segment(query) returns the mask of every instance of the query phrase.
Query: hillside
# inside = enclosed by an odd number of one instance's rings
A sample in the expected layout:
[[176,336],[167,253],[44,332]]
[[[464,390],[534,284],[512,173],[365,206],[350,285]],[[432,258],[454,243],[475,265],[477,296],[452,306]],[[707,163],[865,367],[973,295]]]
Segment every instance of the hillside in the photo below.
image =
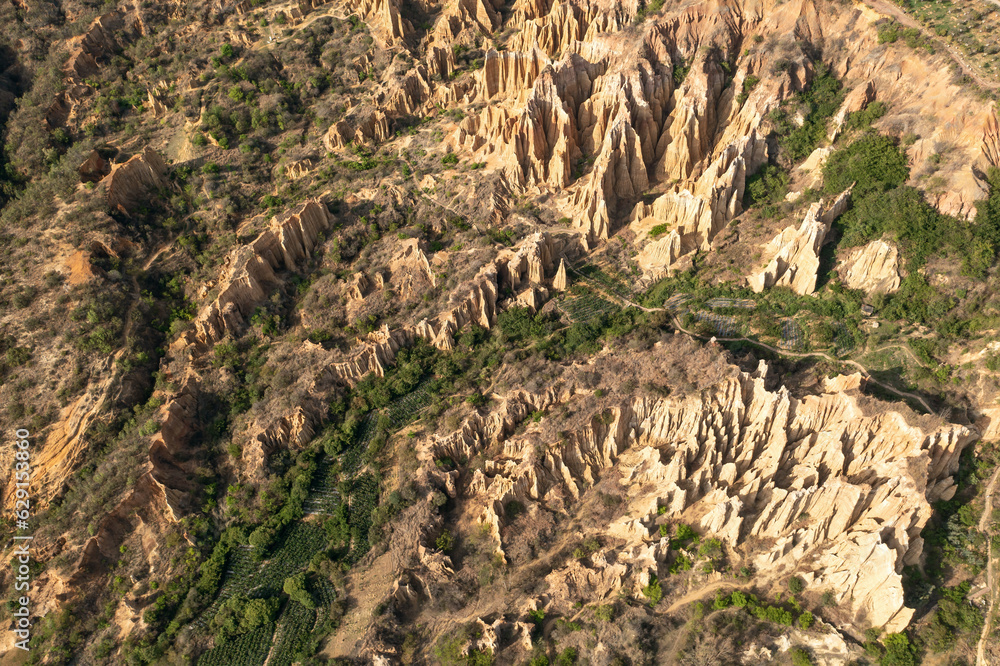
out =
[[[3,544],[12,563],[30,535],[30,651],[17,646],[17,567],[0,571],[7,598],[2,664],[617,664],[987,664],[998,661],[995,488],[1000,468],[1000,137],[989,12],[975,3],[712,0],[515,0],[93,3],[88,0],[22,0],[0,8],[0,118],[5,139],[0,172],[0,422],[13,444],[0,450]],[[25,491],[14,472],[30,451],[28,525],[16,522]]]

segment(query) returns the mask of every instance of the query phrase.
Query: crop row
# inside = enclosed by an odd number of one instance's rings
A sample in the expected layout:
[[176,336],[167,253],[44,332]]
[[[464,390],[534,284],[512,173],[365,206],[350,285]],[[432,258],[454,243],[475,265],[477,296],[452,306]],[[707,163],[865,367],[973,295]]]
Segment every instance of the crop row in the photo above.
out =
[[782,321],[782,331],[779,346],[790,349],[799,349],[802,345],[802,331],[798,324],[793,319],[786,319]]
[[605,314],[609,314],[620,309],[613,304],[591,293],[578,296],[572,296],[563,300],[561,306],[573,323],[588,323]]
[[577,269],[586,279],[595,282],[612,293],[626,299],[630,298],[631,289],[625,282],[616,276],[612,276],[599,267],[591,264],[582,266]]
[[267,659],[276,625],[272,621],[248,633],[232,638],[224,644],[216,647],[204,653],[198,660],[198,666],[262,666]]
[[714,309],[721,308],[755,309],[757,303],[751,299],[738,299],[717,297],[706,301],[707,306]]
[[718,336],[723,337],[731,337],[736,336],[739,332],[739,323],[735,318],[719,314],[702,311],[695,312],[696,319],[710,323]]
[[300,660],[300,652],[307,646],[309,637],[314,627],[317,614],[315,610],[307,608],[296,601],[289,601],[286,606],[279,620],[274,642],[274,650],[268,662],[268,666],[288,666]]
[[678,293],[673,295],[664,302],[663,307],[677,315],[681,315],[688,311],[688,308],[684,305],[691,300],[691,295],[684,293]]
[[296,573],[305,567],[315,554],[326,547],[327,537],[323,528],[310,522],[299,521],[292,524],[287,530],[280,546],[261,568],[254,580],[255,584],[251,591],[253,596],[265,597],[278,596],[282,591],[284,579]]

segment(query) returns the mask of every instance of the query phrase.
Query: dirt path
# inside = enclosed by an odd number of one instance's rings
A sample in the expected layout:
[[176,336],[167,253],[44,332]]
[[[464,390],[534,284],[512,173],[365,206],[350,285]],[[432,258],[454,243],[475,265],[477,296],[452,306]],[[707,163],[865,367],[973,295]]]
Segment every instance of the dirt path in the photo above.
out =
[[996,596],[994,592],[994,558],[992,548],[992,539],[987,530],[992,513],[992,496],[997,482],[1000,477],[1000,467],[993,474],[986,489],[984,507],[978,526],[978,530],[983,533],[987,533],[988,552],[987,569],[987,587],[990,597],[990,601],[983,628],[977,647],[977,666],[983,666],[987,664],[985,657],[985,646],[986,640],[990,633],[990,628],[993,611],[996,600]]
[[[949,43],[942,40],[925,26],[894,4],[885,0],[863,0],[864,4],[878,13],[894,19],[903,26],[919,30],[922,35],[945,50],[949,55],[960,67],[965,75],[972,79],[981,87],[987,89],[995,89],[1000,87],[1000,83],[995,82],[985,78],[978,73],[971,63],[967,61],[961,51]],[[994,4],[1000,7],[1000,0],[987,0]]]
[[768,350],[780,356],[795,358],[819,357],[835,363],[839,363],[849,365],[861,371],[867,381],[872,383],[897,396],[916,401],[930,414],[935,413],[925,399],[919,395],[899,390],[874,378],[865,366],[851,359],[838,359],[824,352],[789,352],[744,336],[733,337],[706,336],[685,329],[673,312],[665,308],[647,308],[618,295],[608,292],[588,279],[573,268],[567,259],[566,264],[569,270],[583,279],[593,288],[609,299],[648,312],[665,312],[669,314],[675,328],[691,337],[705,341],[714,340],[720,342],[745,342]]
[[717,581],[710,584],[691,591],[684,595],[669,606],[665,611],[666,614],[671,614],[676,612],[688,604],[698,601],[719,590],[728,589],[742,589],[749,586],[731,581]]

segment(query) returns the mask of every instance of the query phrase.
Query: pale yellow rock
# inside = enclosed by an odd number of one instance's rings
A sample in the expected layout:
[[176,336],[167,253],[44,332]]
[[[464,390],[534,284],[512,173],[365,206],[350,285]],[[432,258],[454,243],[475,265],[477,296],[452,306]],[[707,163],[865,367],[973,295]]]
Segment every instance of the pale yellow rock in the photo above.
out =
[[771,257],[765,267],[747,278],[750,286],[757,293],[774,286],[787,286],[800,295],[812,294],[815,290],[820,260],[820,251],[833,220],[845,210],[849,201],[850,189],[843,193],[827,208],[822,201],[811,205],[800,227],[789,226],[765,246],[763,255]]
[[901,280],[900,275],[898,250],[895,244],[880,240],[875,240],[851,252],[846,259],[837,266],[837,271],[845,285],[853,289],[863,290],[867,293],[893,293],[898,290]]
[[566,268],[565,259],[561,258],[558,270],[554,279],[553,280],[553,288],[558,291],[565,291],[568,287],[568,282]]
[[502,459],[488,460],[462,497],[468,511],[478,507],[480,520],[493,536],[499,553],[507,546],[500,537],[506,503],[515,500],[530,508],[539,503],[569,501],[599,479],[614,474],[628,491],[630,512],[600,530],[619,539],[618,569],[608,572],[606,561],[572,563],[548,575],[549,587],[574,595],[581,586],[591,584],[604,596],[619,587],[635,591],[667,561],[659,543],[657,507],[665,507],[670,519],[701,515],[700,529],[734,545],[756,536],[761,544],[753,559],[757,571],[773,578],[800,572],[811,590],[835,589],[841,606],[859,626],[879,626],[895,632],[903,627],[913,612],[905,607],[902,586],[902,566],[917,561],[923,546],[919,534],[931,514],[931,503],[950,495],[961,449],[977,437],[976,431],[956,424],[924,429],[907,423],[914,416],[906,410],[865,413],[859,401],[860,376],[845,377],[828,383],[820,394],[796,400],[785,389],[765,390],[767,369],[739,376],[686,399],[632,398],[582,430],[560,433],[561,441],[539,448],[530,434],[514,435],[517,422],[530,412],[550,410],[562,399],[551,392],[538,395],[513,391],[488,415],[473,413],[454,434],[431,437],[418,446],[418,457],[433,468],[433,459],[475,456],[486,447],[502,442]]

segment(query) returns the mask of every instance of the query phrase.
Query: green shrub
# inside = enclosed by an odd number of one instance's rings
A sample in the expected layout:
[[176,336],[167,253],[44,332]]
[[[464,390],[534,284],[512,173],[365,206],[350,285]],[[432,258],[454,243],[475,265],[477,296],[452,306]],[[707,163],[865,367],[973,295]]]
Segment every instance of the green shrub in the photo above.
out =
[[798,647],[793,647],[790,652],[793,666],[813,666],[815,662],[813,660],[810,653],[806,649]]
[[567,647],[556,657],[556,666],[572,666],[577,662],[578,656],[576,648],[572,647]]
[[838,109],[842,100],[841,85],[825,63],[817,63],[815,74],[807,89],[797,95],[796,99],[803,108],[805,119],[801,126],[796,126],[782,109],[772,113],[771,119],[775,126],[775,132],[778,136],[780,148],[791,162],[795,162],[809,155],[826,137],[828,120]]
[[450,531],[446,529],[438,536],[435,542],[436,547],[443,552],[450,552],[454,545],[454,538]]
[[662,600],[663,594],[662,588],[660,582],[655,575],[651,575],[650,580],[648,585],[642,588],[642,593],[649,601],[649,606],[654,607]]
[[801,578],[797,576],[793,576],[788,580],[787,584],[789,589],[792,594],[800,594],[805,588],[804,582]]
[[671,574],[675,574],[689,571],[693,565],[692,561],[686,555],[680,554],[671,565],[669,570]]
[[748,208],[756,205],[777,204],[784,200],[788,190],[789,175],[776,165],[766,164],[753,175],[747,179],[744,197],[744,206]]
[[312,609],[316,607],[316,603],[308,589],[306,575],[303,571],[299,573],[286,578],[283,584],[283,590],[292,600],[297,602],[307,608]]
[[918,663],[916,655],[916,649],[910,642],[906,634],[900,633],[894,633],[886,636],[883,642],[886,651],[879,661],[880,666],[914,666]]
[[851,113],[847,120],[848,127],[856,129],[865,128],[869,127],[875,121],[884,116],[887,111],[887,107],[885,103],[881,101],[874,101],[861,110]]
[[873,133],[861,137],[845,148],[835,151],[828,159],[824,167],[824,191],[829,194],[838,194],[854,184],[853,197],[859,199],[870,193],[887,191],[900,186],[906,181],[909,175],[908,161],[905,153],[899,150],[893,138]]
[[596,619],[606,622],[609,622],[613,620],[615,615],[615,608],[613,604],[608,604],[606,605],[599,605],[594,608],[594,615]]
[[878,26],[877,31],[879,44],[893,43],[898,40],[899,32],[899,25],[894,22],[890,22]]

